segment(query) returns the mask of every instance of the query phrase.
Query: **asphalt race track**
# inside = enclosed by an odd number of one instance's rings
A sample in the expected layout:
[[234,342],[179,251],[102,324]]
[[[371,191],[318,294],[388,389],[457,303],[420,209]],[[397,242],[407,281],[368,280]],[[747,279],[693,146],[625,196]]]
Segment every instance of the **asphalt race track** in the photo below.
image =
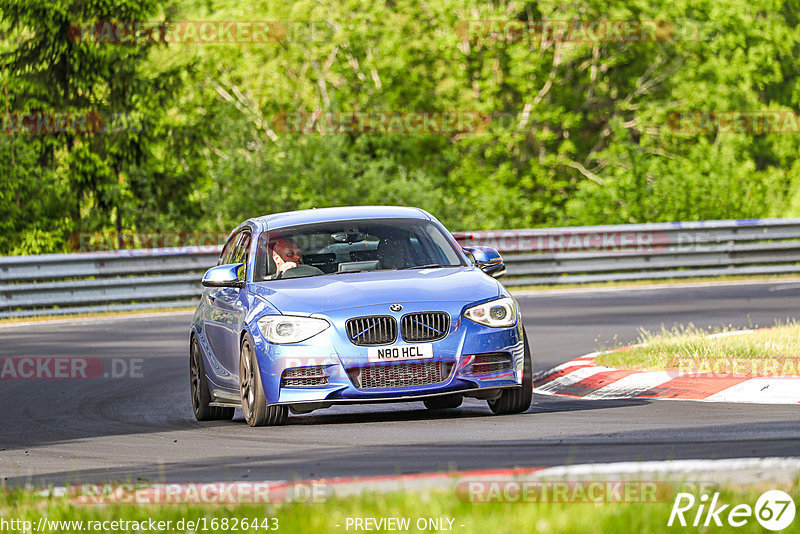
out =
[[[460,409],[444,414],[429,414],[420,403],[337,407],[291,418],[285,427],[248,428],[239,414],[232,422],[197,423],[190,408],[188,380],[188,313],[0,328],[0,358],[26,356],[77,356],[101,358],[107,372],[114,367],[110,359],[141,359],[141,377],[78,379],[0,379],[0,474],[8,485],[95,481],[172,481],[273,480],[318,477],[399,474],[446,470],[644,460],[784,456],[800,455],[800,406],[718,404],[682,401],[581,401],[536,395],[534,406],[524,415],[494,417],[484,402],[468,399]],[[638,329],[692,322],[698,326],[769,326],[777,319],[800,318],[800,281],[623,290],[561,291],[519,295],[537,372],[599,348],[601,343],[635,341]]]

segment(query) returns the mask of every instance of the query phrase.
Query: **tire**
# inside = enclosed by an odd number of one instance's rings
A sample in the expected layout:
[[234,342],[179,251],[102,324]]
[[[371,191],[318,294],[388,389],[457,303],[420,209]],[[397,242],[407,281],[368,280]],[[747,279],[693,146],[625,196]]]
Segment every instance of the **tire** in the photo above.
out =
[[204,366],[203,358],[196,337],[192,336],[190,344],[190,388],[193,411],[195,416],[198,421],[203,421],[232,419],[234,415],[235,409],[228,407],[221,407],[209,406],[212,401]]
[[288,407],[281,405],[267,405],[259,370],[252,343],[248,335],[245,335],[240,348],[240,369],[239,373],[240,391],[242,402],[242,408],[246,422],[252,427],[263,426],[275,426],[284,424],[288,416]]
[[453,395],[451,396],[446,396],[430,398],[423,401],[426,408],[430,410],[441,410],[458,408],[463,403],[463,396],[459,395]]
[[499,398],[487,402],[494,415],[515,414],[525,412],[531,405],[533,397],[532,363],[530,351],[526,335],[524,342],[524,350],[523,373],[522,387],[505,389]]

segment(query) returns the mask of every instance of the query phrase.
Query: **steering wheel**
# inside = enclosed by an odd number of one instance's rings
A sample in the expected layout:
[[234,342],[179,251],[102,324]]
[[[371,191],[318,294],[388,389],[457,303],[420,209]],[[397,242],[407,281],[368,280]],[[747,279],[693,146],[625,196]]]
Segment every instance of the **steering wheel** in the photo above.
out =
[[276,279],[280,279],[299,278],[324,274],[323,271],[316,267],[309,265],[302,264],[287,270],[280,274]]

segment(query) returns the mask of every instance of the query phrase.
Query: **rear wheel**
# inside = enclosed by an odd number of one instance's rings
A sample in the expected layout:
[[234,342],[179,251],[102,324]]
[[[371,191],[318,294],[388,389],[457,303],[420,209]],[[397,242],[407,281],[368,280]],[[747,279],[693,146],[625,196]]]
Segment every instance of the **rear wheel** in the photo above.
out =
[[247,334],[241,344],[240,357],[240,368],[239,377],[242,402],[242,408],[246,422],[251,426],[280,425],[284,424],[288,416],[288,407],[281,405],[267,405],[259,370],[252,343]]
[[441,410],[458,408],[463,403],[463,396],[459,395],[453,395],[451,396],[446,396],[430,398],[423,401],[426,408],[430,410]]
[[235,408],[210,406],[212,400],[204,367],[204,363],[197,339],[193,336],[191,340],[190,349],[190,385],[193,411],[197,421],[221,420],[233,418]]
[[524,355],[522,387],[505,389],[497,399],[488,401],[488,405],[494,414],[499,415],[519,413],[526,411],[531,405],[533,396],[532,365],[531,355],[526,335],[524,342]]

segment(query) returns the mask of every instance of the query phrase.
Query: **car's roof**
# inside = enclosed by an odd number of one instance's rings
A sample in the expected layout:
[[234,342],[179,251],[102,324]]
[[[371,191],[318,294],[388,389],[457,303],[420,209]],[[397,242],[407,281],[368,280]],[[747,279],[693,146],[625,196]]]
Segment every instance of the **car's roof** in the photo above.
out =
[[291,226],[329,221],[386,218],[399,218],[432,219],[430,215],[422,209],[412,207],[390,206],[348,206],[339,207],[312,209],[278,213],[255,218],[250,220],[263,231]]

